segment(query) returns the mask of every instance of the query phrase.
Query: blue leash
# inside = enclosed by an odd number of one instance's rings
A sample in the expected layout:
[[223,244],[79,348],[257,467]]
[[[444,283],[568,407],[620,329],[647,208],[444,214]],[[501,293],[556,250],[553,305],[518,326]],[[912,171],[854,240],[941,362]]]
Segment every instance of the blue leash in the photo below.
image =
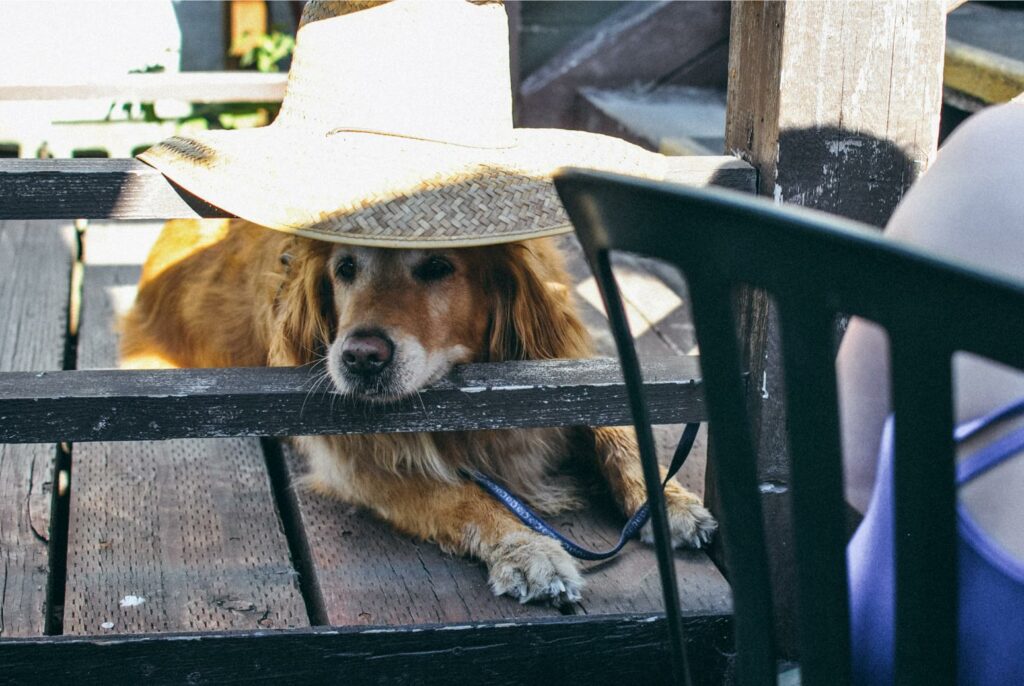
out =
[[[467,476],[489,493],[507,508],[526,526],[537,532],[555,539],[571,555],[579,559],[591,561],[607,560],[620,552],[629,539],[636,535],[650,517],[649,503],[645,502],[627,522],[622,531],[619,542],[612,549],[603,552],[593,551],[583,547],[562,535],[519,499],[493,480],[477,472],[468,472]],[[662,485],[662,489],[683,465],[691,450],[697,435],[700,424],[694,423],[686,425]]]

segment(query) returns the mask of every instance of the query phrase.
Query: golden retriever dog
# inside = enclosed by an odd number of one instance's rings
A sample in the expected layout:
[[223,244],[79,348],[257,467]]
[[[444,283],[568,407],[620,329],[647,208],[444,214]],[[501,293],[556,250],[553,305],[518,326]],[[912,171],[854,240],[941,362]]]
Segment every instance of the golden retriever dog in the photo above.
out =
[[[287,235],[241,221],[169,221],[144,265],[136,302],[122,324],[122,364],[126,367],[214,367],[324,365],[333,392],[381,403],[411,395],[445,376],[456,363],[581,357],[592,354],[588,334],[575,311],[560,254],[551,239],[476,248],[420,250],[353,247]],[[633,429],[590,429],[542,429],[301,437],[292,439],[309,462],[309,483],[316,489],[371,511],[408,535],[435,542],[449,552],[476,557],[487,565],[491,590],[522,601],[549,600],[556,603],[579,600],[583,582],[577,563],[552,539],[530,530],[481,488],[461,475],[467,469],[487,473],[545,514],[578,506],[573,480],[558,476],[568,460],[597,469],[624,515],[632,515],[647,499]],[[666,490],[674,544],[697,547],[708,541],[717,525],[697,497],[673,481]]]

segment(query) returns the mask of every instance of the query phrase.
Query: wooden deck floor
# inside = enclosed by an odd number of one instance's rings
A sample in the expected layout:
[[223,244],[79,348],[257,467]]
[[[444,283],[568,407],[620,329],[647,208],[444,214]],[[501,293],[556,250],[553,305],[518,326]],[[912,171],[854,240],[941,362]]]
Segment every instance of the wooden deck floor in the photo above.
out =
[[[409,540],[362,511],[313,495],[296,484],[303,471],[302,460],[277,442],[254,439],[203,439],[136,443],[0,446],[0,638],[50,634],[99,635],[343,625],[397,625],[543,617],[559,613],[551,607],[519,604],[490,594],[482,564],[442,554],[434,545]],[[116,366],[115,316],[131,304],[140,264],[160,224],[89,224],[79,239],[69,222],[0,222],[0,371],[104,368]],[[620,271],[642,357],[686,354],[693,347],[692,332],[681,300],[645,267],[633,263]],[[589,615],[661,611],[654,551],[634,541],[616,561],[587,565],[585,598],[574,610]],[[703,552],[679,552],[675,558],[686,612],[714,617],[730,613],[730,596],[726,582]],[[614,543],[621,521],[599,497],[589,511],[557,518],[556,524],[579,541],[602,548]],[[572,239],[565,239],[583,311],[603,354],[614,354],[596,293]],[[698,493],[703,488],[704,450],[702,438],[679,478]],[[663,458],[670,454],[681,427],[659,427],[658,436]]]

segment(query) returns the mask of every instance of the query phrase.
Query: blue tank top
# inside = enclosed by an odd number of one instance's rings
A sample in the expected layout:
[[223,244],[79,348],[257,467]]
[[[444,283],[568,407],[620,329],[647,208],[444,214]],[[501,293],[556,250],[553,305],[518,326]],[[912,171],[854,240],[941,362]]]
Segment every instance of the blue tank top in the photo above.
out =
[[[985,686],[1024,684],[1024,564],[989,538],[960,503],[957,510],[959,577],[959,624],[958,683]],[[854,683],[874,686],[893,683],[894,600],[895,596],[892,485],[893,430],[891,417],[886,425],[879,452],[879,462],[873,493],[865,517],[847,548],[849,579]],[[961,486],[1024,449],[1024,428],[1001,437],[957,464],[957,484]],[[1024,400],[958,427],[954,436],[958,443],[997,423],[1024,414]]]

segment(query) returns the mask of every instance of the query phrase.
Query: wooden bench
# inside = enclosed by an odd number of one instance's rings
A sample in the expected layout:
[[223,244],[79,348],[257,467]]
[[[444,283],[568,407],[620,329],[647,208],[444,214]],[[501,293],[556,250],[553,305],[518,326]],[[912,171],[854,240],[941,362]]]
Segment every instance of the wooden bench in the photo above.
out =
[[[491,670],[523,683],[562,673],[603,683],[638,674],[657,679],[665,653],[658,578],[653,553],[636,541],[614,562],[587,566],[587,595],[574,616],[491,596],[482,566],[396,534],[365,513],[299,488],[302,461],[270,436],[331,432],[407,431],[629,423],[617,362],[607,360],[467,365],[422,395],[422,401],[386,410],[344,412],[338,402],[310,391],[310,376],[302,369],[116,371],[115,315],[131,303],[140,261],[160,224],[157,219],[223,215],[177,189],[151,168],[131,160],[7,160],[0,164],[0,228],[3,307],[0,331],[0,443],[0,521],[3,525],[0,661],[6,678],[44,682],[106,680],[112,674],[160,683],[225,677],[311,679],[317,675],[414,673],[428,681]],[[683,311],[652,312],[651,287],[672,293],[639,262],[623,262],[625,280],[635,282],[634,314],[648,329],[639,341],[651,363],[649,388],[657,422],[676,424],[703,418],[696,359],[683,355],[693,346]],[[729,586],[704,552],[680,552],[676,563],[703,683],[719,682],[731,641]],[[752,190],[755,174],[734,158],[681,158],[672,171],[678,180]],[[590,511],[557,519],[557,525],[586,544],[606,548],[622,520],[599,496]],[[600,311],[583,301],[583,312],[604,355],[613,351]],[[573,239],[565,238],[571,268],[586,294],[588,276]],[[682,479],[693,489],[702,490],[703,459],[688,465]],[[660,437],[667,454],[679,429],[671,426]],[[82,217],[100,219],[75,232],[69,220]],[[597,659],[613,652],[623,660]]]

